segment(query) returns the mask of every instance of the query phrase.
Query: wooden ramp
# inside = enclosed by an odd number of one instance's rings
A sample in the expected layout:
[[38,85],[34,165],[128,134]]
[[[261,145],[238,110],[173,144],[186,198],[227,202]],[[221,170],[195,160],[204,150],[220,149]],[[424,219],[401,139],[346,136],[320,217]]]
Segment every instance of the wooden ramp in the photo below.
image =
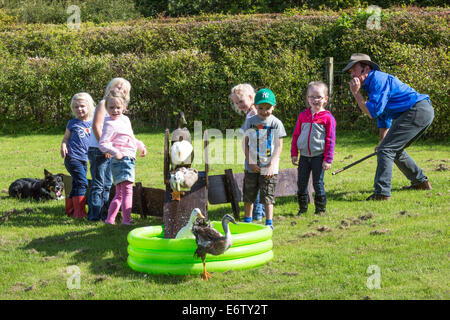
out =
[[173,200],[171,195],[172,191],[168,185],[165,192],[165,198],[163,208],[164,238],[174,238],[178,232],[188,221],[193,208],[199,208],[203,215],[207,218],[207,198],[206,177],[205,172],[199,172],[199,177],[197,182],[192,187],[190,191],[186,191],[180,198],[180,200]]

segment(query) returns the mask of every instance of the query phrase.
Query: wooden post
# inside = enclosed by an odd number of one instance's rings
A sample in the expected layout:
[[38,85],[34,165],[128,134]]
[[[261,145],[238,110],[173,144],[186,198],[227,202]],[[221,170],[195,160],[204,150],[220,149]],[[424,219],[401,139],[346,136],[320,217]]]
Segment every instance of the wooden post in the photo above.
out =
[[[205,130],[204,137],[204,151],[205,171],[205,179],[206,197],[207,199],[208,197],[208,193],[209,177],[208,179],[209,173],[209,164],[208,153],[209,139],[207,130]],[[208,201],[206,198],[206,211],[208,210]]]
[[169,130],[167,127],[165,131],[164,150],[164,183],[167,185],[169,182],[170,159],[169,153],[170,147]]
[[333,89],[334,83],[334,58],[332,57],[327,57],[326,60],[326,73],[327,83],[329,90],[329,100],[328,105],[329,110],[331,110],[333,105],[334,91],[334,87]]
[[208,130],[205,130],[204,135],[204,154],[205,166],[206,182],[206,186],[208,189],[208,178],[209,168],[208,149],[209,143]]
[[226,169],[225,172],[225,182],[226,190],[228,197],[230,200],[234,217],[238,222],[240,218],[240,214],[239,199],[237,198],[236,191],[238,187],[233,175],[232,169]]

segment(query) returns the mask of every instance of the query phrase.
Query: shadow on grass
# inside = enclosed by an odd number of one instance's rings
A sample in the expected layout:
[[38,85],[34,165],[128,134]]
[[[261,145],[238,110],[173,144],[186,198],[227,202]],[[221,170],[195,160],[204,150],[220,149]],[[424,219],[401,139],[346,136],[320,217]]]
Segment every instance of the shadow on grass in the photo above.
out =
[[7,212],[9,216],[9,222],[19,227],[48,227],[54,225],[61,225],[61,208],[48,208],[32,207],[34,208],[17,209],[13,209]]
[[[162,219],[158,217],[149,217],[145,219],[136,218],[136,224],[132,226],[120,225],[120,218],[115,225],[106,225],[102,222],[91,222],[84,219],[80,220],[67,217],[64,212],[64,207],[57,207],[49,208],[38,208],[18,210],[11,214],[7,223],[20,227],[47,227],[54,228],[60,226],[61,231],[54,231],[52,235],[35,238],[19,249],[26,250],[35,250],[41,254],[45,255],[45,259],[51,259],[65,256],[67,266],[84,264],[88,264],[90,272],[95,277],[100,277],[106,275],[113,277],[122,277],[135,280],[140,279],[147,281],[156,281],[162,283],[175,284],[189,280],[197,275],[176,276],[154,275],[148,274],[144,279],[144,273],[133,271],[127,264],[128,255],[127,250],[127,236],[130,231],[136,228],[152,225],[162,225]],[[46,212],[45,216],[42,215],[41,210]],[[66,232],[61,230],[71,228]]]

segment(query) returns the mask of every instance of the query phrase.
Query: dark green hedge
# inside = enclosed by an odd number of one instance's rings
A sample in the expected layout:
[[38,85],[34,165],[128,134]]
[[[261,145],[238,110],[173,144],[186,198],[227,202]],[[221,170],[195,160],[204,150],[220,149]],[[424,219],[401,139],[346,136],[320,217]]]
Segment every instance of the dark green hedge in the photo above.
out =
[[[87,90],[98,102],[110,78],[121,76],[129,79],[132,85],[130,113],[137,126],[161,128],[173,122],[173,111],[184,110],[191,126],[194,120],[203,120],[203,127],[230,128],[240,126],[243,118],[232,110],[228,98],[230,87],[241,82],[250,82],[256,87],[269,87],[276,93],[278,104],[275,113],[289,130],[293,129],[297,115],[304,107],[305,88],[310,80],[325,79],[325,57],[334,56],[338,72],[353,52],[367,52],[385,70],[394,74],[420,92],[431,96],[436,112],[436,118],[427,136],[448,137],[450,133],[448,54],[448,16],[441,14],[422,15],[396,12],[383,15],[382,30],[367,30],[365,24],[367,17],[362,14],[344,15],[333,18],[325,17],[306,18],[278,15],[211,18],[171,20],[136,21],[130,24],[112,24],[102,27],[92,25],[83,27],[80,31],[70,31],[60,26],[38,25],[31,26],[11,25],[0,32],[0,118],[3,132],[19,130],[17,124],[21,122],[31,127],[50,128],[63,127],[71,116],[69,105],[72,94]],[[370,121],[359,112],[347,86],[348,76],[336,73],[336,88],[332,109],[340,128],[358,129],[375,127],[375,121]]]
[[83,22],[93,22],[97,23],[127,20],[142,17],[169,16],[184,16],[215,13],[224,14],[280,13],[291,10],[326,9],[332,10],[363,7],[370,5],[376,5],[382,8],[388,8],[394,6],[417,6],[421,7],[434,6],[448,7],[449,1],[431,0],[394,0],[376,1],[354,0],[335,0],[331,1],[317,0],[237,0],[233,1],[225,0],[161,0],[155,1],[141,0],[42,0],[1,0],[0,9],[4,10],[10,15],[16,17],[19,21],[29,23],[53,23],[57,24],[66,23],[68,17],[67,8],[72,5],[77,5],[81,11],[81,18]]

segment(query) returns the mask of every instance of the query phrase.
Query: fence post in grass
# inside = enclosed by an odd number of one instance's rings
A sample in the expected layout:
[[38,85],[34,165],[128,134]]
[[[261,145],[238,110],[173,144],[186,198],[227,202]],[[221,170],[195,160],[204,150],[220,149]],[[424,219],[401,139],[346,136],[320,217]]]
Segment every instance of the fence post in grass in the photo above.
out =
[[334,84],[334,58],[332,57],[327,57],[326,60],[326,75],[327,83],[329,90],[329,96],[328,109],[331,111],[333,104],[333,98],[334,92],[333,88]]

